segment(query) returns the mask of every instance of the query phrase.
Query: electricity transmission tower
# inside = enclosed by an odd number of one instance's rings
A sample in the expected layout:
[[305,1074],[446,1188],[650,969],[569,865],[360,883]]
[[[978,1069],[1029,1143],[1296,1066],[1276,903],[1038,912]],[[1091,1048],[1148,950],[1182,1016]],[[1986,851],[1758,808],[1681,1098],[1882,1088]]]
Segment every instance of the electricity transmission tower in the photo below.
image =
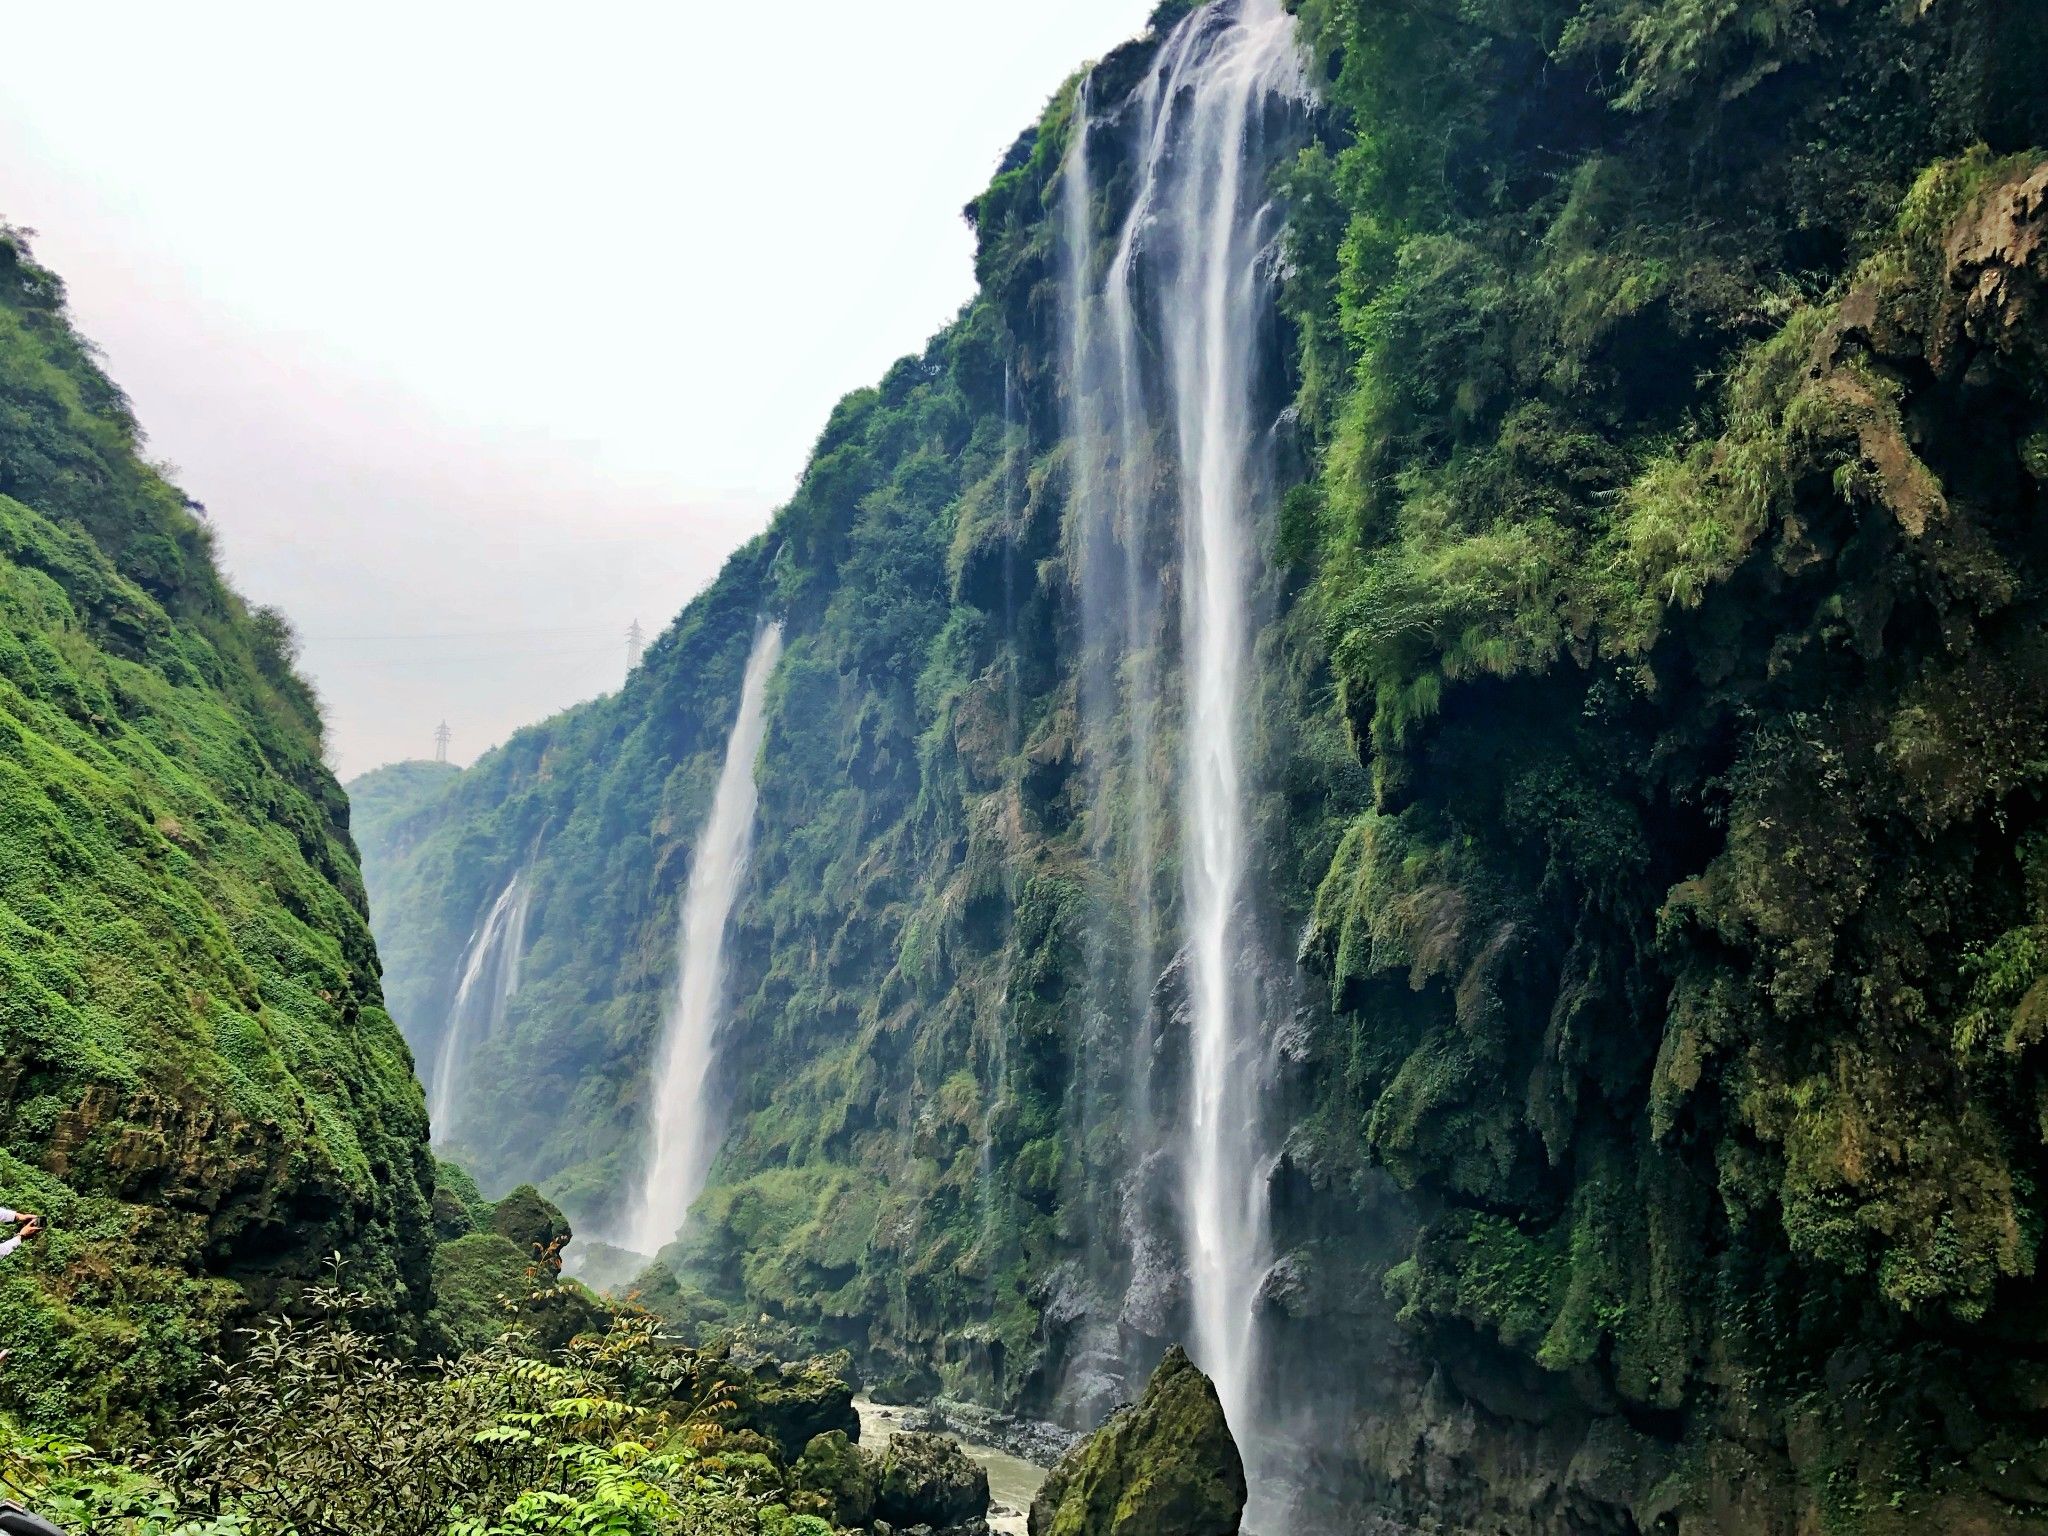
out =
[[434,734],[437,762],[444,763],[448,762],[448,750],[453,734],[445,721],[436,727]]
[[637,617],[631,623],[627,632],[628,660],[628,668],[629,672],[638,665],[644,651],[644,629]]

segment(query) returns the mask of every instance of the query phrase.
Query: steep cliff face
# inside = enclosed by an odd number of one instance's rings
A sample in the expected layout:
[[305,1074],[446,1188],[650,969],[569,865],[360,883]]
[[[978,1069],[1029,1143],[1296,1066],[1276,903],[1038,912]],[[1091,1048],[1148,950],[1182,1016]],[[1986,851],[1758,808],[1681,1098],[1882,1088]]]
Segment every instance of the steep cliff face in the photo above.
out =
[[289,632],[275,613],[248,611],[219,579],[202,515],[140,457],[140,435],[123,399],[66,322],[58,280],[34,264],[20,236],[0,230],[0,1202],[48,1215],[54,1230],[0,1268],[0,1347],[11,1349],[0,1405],[36,1420],[121,1424],[162,1410],[197,1373],[225,1318],[319,1272],[326,1255],[342,1253],[352,1279],[404,1316],[426,1306],[432,1173],[409,1055],[385,1012],[343,795],[322,764],[318,709],[291,667]]
[[1345,709],[1376,781],[1322,884],[1308,946],[1347,1037],[1343,1095],[1369,1157],[1413,1193],[1421,1224],[1387,1294],[1472,1404],[1441,1416],[1470,1455],[1388,1441],[1376,1453],[1412,1508],[1462,1506],[1459,1484],[1489,1481],[1484,1429],[1517,1422],[1531,1468],[1583,1433],[1584,1486],[1550,1494],[1560,1529],[1609,1504],[1639,1519],[1704,1508],[1721,1528],[2007,1529],[2041,1508],[2040,1111],[2028,1052],[2043,794],[2041,254],[2041,39],[2015,8],[1774,7],[1709,18],[1674,6],[1514,6],[1476,33],[1335,4],[1303,12],[1359,133],[1296,168],[1298,282],[1323,474],[1297,505]]
[[[1260,460],[1245,474],[1244,879],[1228,925],[1262,1048],[1239,1063],[1259,1090],[1255,1420],[1239,1427],[1258,1505],[1279,1464],[1306,1501],[1292,1527],[1585,1531],[2026,1530],[2048,1510],[2048,1331],[2037,1274],[2046,1091],[2037,1060],[2048,883],[2043,175],[2048,63],[2026,7],[1514,1],[1456,9],[1301,0],[1298,36],[1320,105],[1263,105],[1241,120],[1287,228],[1243,269],[1277,295],[1235,378]],[[622,693],[537,728],[414,804],[366,852],[403,1021],[425,1053],[448,1014],[470,941],[516,875],[533,891],[519,988],[466,1080],[457,1148],[496,1185],[534,1177],[600,1233],[632,1185],[682,886],[760,616],[789,626],[771,701],[755,859],[732,930],[724,1154],[675,1263],[691,1280],[860,1353],[870,1374],[1080,1418],[1099,1412],[1199,1323],[1185,1120],[1203,1031],[1188,823],[1190,418],[1175,412],[1174,209],[1146,201],[1198,159],[1194,29],[1254,7],[1164,7],[1153,34],[1069,84],[974,206],[982,292],[955,326],[836,412],[794,501],[659,644]]]

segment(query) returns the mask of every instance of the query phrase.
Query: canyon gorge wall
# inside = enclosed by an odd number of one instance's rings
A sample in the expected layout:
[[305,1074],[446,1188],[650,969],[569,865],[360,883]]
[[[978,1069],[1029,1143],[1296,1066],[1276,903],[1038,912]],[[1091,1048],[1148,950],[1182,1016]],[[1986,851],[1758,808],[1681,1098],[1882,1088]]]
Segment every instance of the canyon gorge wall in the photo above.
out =
[[32,258],[26,234],[0,225],[0,1204],[45,1216],[51,1230],[0,1268],[0,1411],[25,1424],[88,1424],[109,1439],[160,1429],[235,1324],[343,1268],[396,1338],[418,1338],[429,1305],[434,1177],[424,1099],[406,1046],[386,1011],[345,797],[323,762],[323,726],[282,615],[246,605],[221,578],[208,519],[148,460],[131,407],[70,323],[60,281]]
[[793,499],[659,641],[620,692],[528,730],[460,775],[391,769],[353,787],[392,1007],[424,1061],[441,1052],[474,941],[516,883],[525,920],[516,994],[465,1039],[443,1142],[495,1191],[536,1179],[587,1234],[625,1240],[643,1179],[684,904],[762,623],[785,638],[765,695],[753,848],[731,910],[706,1096],[726,1134],[659,1297],[680,1316],[752,1316],[853,1351],[872,1382],[1091,1422],[1182,1340],[1225,1391],[1269,1529],[1563,1532],[2033,1530],[2048,1509],[2048,1314],[2037,1275],[2048,1095],[2040,1054],[2048,941],[2048,712],[2043,503],[2048,477],[2048,59],[2029,6],[1503,0],[1455,7],[1227,0],[1162,7],[1151,33],[1067,82],[972,206],[980,291],[953,326],[834,412]]

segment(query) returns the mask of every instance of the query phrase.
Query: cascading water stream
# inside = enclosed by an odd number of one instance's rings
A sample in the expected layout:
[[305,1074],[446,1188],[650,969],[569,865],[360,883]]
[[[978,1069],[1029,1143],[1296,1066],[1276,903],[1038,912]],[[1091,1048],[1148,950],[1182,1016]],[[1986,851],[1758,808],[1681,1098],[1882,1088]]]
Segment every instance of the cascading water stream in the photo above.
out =
[[[1102,422],[1096,404],[1095,341],[1090,302],[1093,192],[1087,152],[1088,96],[1084,80],[1063,179],[1065,361],[1067,432],[1073,443],[1071,500],[1079,512],[1067,532],[1070,565],[1079,584],[1082,651],[1078,675],[1078,700],[1090,819],[1088,830],[1092,860],[1108,866],[1114,854],[1114,829],[1111,817],[1099,813],[1109,804],[1117,761],[1117,667],[1122,647],[1114,598],[1104,574],[1112,565],[1115,534],[1100,491]],[[1109,1011],[1113,999],[1106,984],[1112,951],[1110,925],[1096,922],[1088,927],[1088,974],[1091,979],[1091,1011],[1099,1015]],[[1075,1076],[1079,1087],[1079,1138],[1085,1146],[1096,1115],[1094,1070],[1086,1055],[1090,1032],[1082,1030]]]
[[1185,1174],[1191,1297],[1197,1341],[1227,1410],[1248,1408],[1252,1391],[1253,1303],[1266,1260],[1265,1199],[1261,1185],[1258,1094],[1263,1035],[1239,937],[1246,876],[1245,679],[1251,668],[1250,607],[1254,563],[1248,535],[1255,338],[1263,327],[1262,256],[1273,236],[1262,188],[1248,186],[1247,148],[1255,104],[1301,81],[1291,21],[1276,0],[1245,0],[1236,25],[1222,37],[1191,89],[1179,193],[1165,209],[1181,252],[1179,293],[1165,303],[1167,352],[1176,400],[1183,522],[1182,625],[1186,693],[1183,849],[1190,997],[1194,1032]]
[[429,1118],[435,1136],[444,1146],[455,1129],[461,1100],[461,1083],[475,1034],[489,1040],[502,1025],[507,1006],[518,991],[531,889],[527,873],[523,869],[508,881],[465,948],[460,977],[436,1059]]
[[[1084,657],[1080,705],[1090,804],[1099,814],[1091,828],[1091,855],[1100,866],[1118,868],[1124,953],[1111,956],[1112,923],[1091,929],[1098,1010],[1118,1000],[1127,1019],[1126,1094],[1116,1109],[1128,1141],[1140,1159],[1157,1139],[1152,1089],[1151,992],[1159,970],[1158,835],[1162,798],[1155,757],[1160,701],[1159,670],[1162,609],[1154,560],[1144,382],[1137,366],[1137,328],[1127,284],[1128,241],[1117,250],[1118,265],[1098,295],[1094,255],[1094,185],[1089,157],[1091,122],[1089,84],[1083,80],[1062,180],[1063,308],[1066,330],[1066,426],[1074,446],[1072,498],[1079,511],[1073,536],[1080,584]],[[1134,1229],[1126,1235],[1141,1247],[1155,1235]],[[1119,802],[1126,809],[1120,822],[1109,809]]]
[[[1121,561],[1112,581],[1098,567],[1080,573],[1084,607],[1115,590],[1132,799],[1130,840],[1133,962],[1149,987],[1156,933],[1150,817],[1166,803],[1151,786],[1165,589],[1149,532],[1154,516],[1177,515],[1181,755],[1174,799],[1182,876],[1181,932],[1190,1038],[1178,1134],[1181,1214],[1195,1355],[1241,1430],[1255,1409],[1255,1295],[1268,1260],[1261,1121],[1266,1033],[1255,988],[1258,922],[1249,910],[1248,720],[1258,554],[1254,536],[1266,426],[1254,421],[1254,396],[1271,309],[1270,274],[1278,220],[1264,190],[1278,145],[1267,131],[1272,108],[1307,96],[1291,20],[1278,0],[1225,0],[1193,12],[1172,31],[1126,111],[1138,173],[1137,190],[1101,287],[1099,336],[1088,304],[1089,137],[1109,125],[1089,121],[1085,94],[1065,179],[1071,416],[1080,462],[1073,491],[1098,534],[1083,547],[1088,559]],[[1142,1052],[1151,1020],[1142,987],[1135,1006]],[[1170,443],[1170,463],[1155,464],[1154,439]],[[1174,501],[1154,510],[1170,479]]]
[[649,1154],[640,1195],[630,1221],[626,1247],[651,1256],[674,1240],[705,1181],[715,1147],[709,1087],[724,988],[724,950],[729,921],[750,858],[757,802],[756,768],[765,733],[765,695],[782,650],[782,625],[771,621],[757,633],[744,676],[739,705],[710,812],[695,849],[680,920],[678,977],[664,1016],[662,1044],[653,1081]]

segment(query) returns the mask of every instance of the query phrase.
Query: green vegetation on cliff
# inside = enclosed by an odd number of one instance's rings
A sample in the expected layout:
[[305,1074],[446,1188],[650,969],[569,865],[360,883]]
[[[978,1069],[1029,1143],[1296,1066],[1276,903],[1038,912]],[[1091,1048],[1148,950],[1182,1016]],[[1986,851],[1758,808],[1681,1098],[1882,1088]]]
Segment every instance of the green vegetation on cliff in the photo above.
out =
[[2048,1155],[2033,1011],[2048,795],[2048,481],[2036,446],[2048,424],[2048,54],[2024,7],[1503,3],[1461,15],[1304,0],[1305,36],[1326,61],[1337,130],[1290,174],[1304,394],[1322,471],[1290,508],[1341,700],[1376,785],[1320,887],[1309,949],[1333,988],[1344,1078],[1331,1109],[1355,1117],[1361,1151],[1416,1195],[1423,1220],[1388,1292],[1435,1348],[1463,1354],[1470,1329],[1550,1373],[1559,1413],[1625,1410],[1700,1454],[1656,1494],[1652,1454],[1630,1503],[1726,1501],[1740,1529],[1789,1529],[1802,1505],[1850,1528],[1920,1529],[2048,1509],[2048,1460],[2032,1413],[2048,1363],[2037,1263]]
[[[457,1151],[491,1183],[541,1177],[584,1227],[600,1228],[635,1167],[645,1069],[674,965],[675,920],[691,840],[704,817],[758,614],[788,614],[792,637],[773,689],[751,889],[730,946],[738,985],[739,1178],[716,1189],[705,1206],[720,1235],[706,1242],[719,1280],[835,1342],[861,1343],[858,1322],[895,1303],[939,1329],[978,1309],[1000,1256],[1021,1281],[1053,1255],[1065,1070],[1056,1011],[1081,892],[1072,874],[1031,874],[1006,825],[1065,791],[1058,763],[1020,805],[1018,731],[1071,732],[1068,700],[1031,703],[1032,725],[1009,724],[1018,669],[999,624],[1007,585],[1021,635],[1051,620],[1051,594],[1031,586],[1015,541],[1054,547],[1059,503],[1041,484],[1027,484],[1016,432],[1006,432],[997,320],[985,305],[882,384],[840,405],[798,497],[654,648],[623,693],[524,733],[404,816],[408,848],[366,837],[366,855],[395,973],[401,952],[434,953],[434,968],[395,980],[393,992],[422,1052],[453,994],[454,967],[481,910],[529,859],[538,871],[521,989],[500,1039],[481,1043]],[[1036,1169],[1027,1202],[991,1220],[976,1175],[982,1142]],[[1027,1039],[1000,1127],[981,1085],[1016,1039]],[[1026,1345],[1035,1320],[1014,1289],[1000,1324]],[[1058,689],[1048,633],[1036,642],[1043,686]],[[1037,988],[1007,987],[1020,953],[1043,980]],[[898,1118],[906,1076],[921,1120]]]
[[384,1009],[344,797],[321,761],[321,725],[312,695],[292,670],[292,636],[279,614],[248,610],[218,576],[203,515],[146,461],[130,409],[66,321],[58,279],[34,263],[21,235],[0,229],[0,1201],[48,1215],[51,1234],[0,1268],[0,1410],[45,1424],[122,1429],[162,1414],[198,1373],[225,1321],[317,1277],[325,1255],[343,1253],[353,1278],[404,1328],[427,1306],[433,1175],[410,1057]]

